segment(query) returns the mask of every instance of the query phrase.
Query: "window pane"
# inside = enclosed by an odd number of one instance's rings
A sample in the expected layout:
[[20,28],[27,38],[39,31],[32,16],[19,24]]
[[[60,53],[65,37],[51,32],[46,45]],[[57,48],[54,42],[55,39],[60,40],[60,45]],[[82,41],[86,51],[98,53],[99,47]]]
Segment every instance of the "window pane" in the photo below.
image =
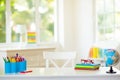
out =
[[113,12],[114,10],[114,0],[103,0],[105,1],[104,6],[105,4],[105,11],[108,12]]
[[116,26],[120,26],[120,12],[116,12],[115,16]]
[[119,26],[115,28],[115,35],[114,35],[116,40],[119,41],[120,41],[120,26]]
[[105,26],[109,27],[110,26],[114,26],[115,22],[115,18],[113,17],[115,17],[114,13],[107,13],[105,16]]
[[99,40],[108,40],[113,38],[114,36],[114,27],[112,26],[107,27],[103,26],[100,28],[98,28],[98,35],[97,35]]
[[97,22],[98,20],[97,24],[98,22],[98,27],[103,26],[105,26],[106,22],[105,24],[106,20],[105,22],[105,14],[97,14]]
[[96,4],[97,18],[97,30],[98,28],[97,32],[97,36],[98,40],[108,40],[113,38],[114,36],[115,26],[114,28],[115,24],[115,15],[114,11],[115,13],[114,4],[114,0],[96,0]]
[[96,6],[97,20],[97,36],[98,40],[103,40],[104,38],[105,29],[104,31],[105,22],[105,14],[104,10],[105,12],[104,5],[104,0],[96,0]]
[[6,41],[6,31],[5,33],[6,26],[5,28],[6,24],[5,26],[6,21],[4,20],[6,20],[5,15],[5,9],[6,9],[5,5],[6,7],[5,2],[6,4],[5,0],[0,0],[0,43],[5,43]]
[[97,13],[103,14],[104,12],[104,0],[96,0],[96,6],[97,10],[96,8]]
[[110,26],[105,29],[106,30],[105,33],[105,39],[108,40],[113,38],[114,36],[114,26]]
[[120,13],[120,0],[115,0],[115,9],[118,13],[119,10]]
[[40,41],[43,42],[48,42],[53,41],[54,37],[54,9],[55,5],[53,4],[55,4],[55,0],[40,0],[39,13],[41,17],[40,26]]
[[35,15],[34,16],[35,12],[34,1],[36,0],[11,0],[11,5],[10,3],[11,7],[11,13],[12,11],[11,20],[12,18],[11,23],[12,27],[11,25],[12,29],[12,42],[26,42],[27,40],[26,41],[27,37],[27,32],[31,32],[32,30],[34,33],[36,28],[35,27],[34,17]]
[[120,41],[120,4],[119,6],[120,0],[115,0],[115,8],[116,12],[115,17],[116,24],[114,25],[116,25],[115,30],[115,35],[114,35],[116,40]]

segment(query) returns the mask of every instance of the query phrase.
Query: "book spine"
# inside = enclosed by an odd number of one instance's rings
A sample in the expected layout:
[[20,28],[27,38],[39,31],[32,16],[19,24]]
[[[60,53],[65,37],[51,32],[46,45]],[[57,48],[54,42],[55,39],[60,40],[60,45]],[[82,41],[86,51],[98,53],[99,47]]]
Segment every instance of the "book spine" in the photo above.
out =
[[89,58],[93,58],[93,48],[90,48],[89,57]]
[[75,70],[98,70],[100,68],[93,68],[95,69],[87,68],[75,68]]
[[75,66],[75,68],[98,68],[100,66]]
[[77,64],[75,65],[82,66],[100,66],[100,64]]

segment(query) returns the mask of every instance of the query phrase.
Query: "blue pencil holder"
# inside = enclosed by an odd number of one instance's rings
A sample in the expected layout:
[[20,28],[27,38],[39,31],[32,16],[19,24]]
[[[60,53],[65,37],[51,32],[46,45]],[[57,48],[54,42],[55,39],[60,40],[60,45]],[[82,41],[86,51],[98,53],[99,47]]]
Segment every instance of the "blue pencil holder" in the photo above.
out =
[[17,62],[17,72],[22,72],[26,70],[26,61],[21,61],[23,62]]
[[21,71],[19,70],[19,66],[20,62],[16,62],[16,66],[17,72]]
[[15,66],[17,66],[16,62],[11,62],[11,73],[17,73],[17,67]]
[[7,74],[11,73],[11,63],[5,63],[5,73]]
[[5,62],[5,74],[13,73],[17,73],[21,72],[26,71],[26,67],[27,61],[22,61],[20,62]]

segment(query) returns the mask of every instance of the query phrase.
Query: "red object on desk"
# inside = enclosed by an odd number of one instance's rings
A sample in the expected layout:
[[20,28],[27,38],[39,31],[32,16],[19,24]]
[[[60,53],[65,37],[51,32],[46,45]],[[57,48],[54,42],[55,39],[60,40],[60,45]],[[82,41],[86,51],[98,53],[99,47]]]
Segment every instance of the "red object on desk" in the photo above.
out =
[[19,72],[22,73],[28,73],[32,72],[32,70],[28,70],[28,71]]

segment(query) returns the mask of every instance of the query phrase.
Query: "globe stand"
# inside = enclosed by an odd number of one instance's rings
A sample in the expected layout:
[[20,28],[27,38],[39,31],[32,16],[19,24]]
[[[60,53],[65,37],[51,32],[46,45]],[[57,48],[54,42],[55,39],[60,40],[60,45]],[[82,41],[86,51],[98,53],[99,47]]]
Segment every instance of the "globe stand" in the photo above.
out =
[[113,69],[111,65],[110,67],[110,70],[105,73],[109,73],[112,74],[116,73]]

